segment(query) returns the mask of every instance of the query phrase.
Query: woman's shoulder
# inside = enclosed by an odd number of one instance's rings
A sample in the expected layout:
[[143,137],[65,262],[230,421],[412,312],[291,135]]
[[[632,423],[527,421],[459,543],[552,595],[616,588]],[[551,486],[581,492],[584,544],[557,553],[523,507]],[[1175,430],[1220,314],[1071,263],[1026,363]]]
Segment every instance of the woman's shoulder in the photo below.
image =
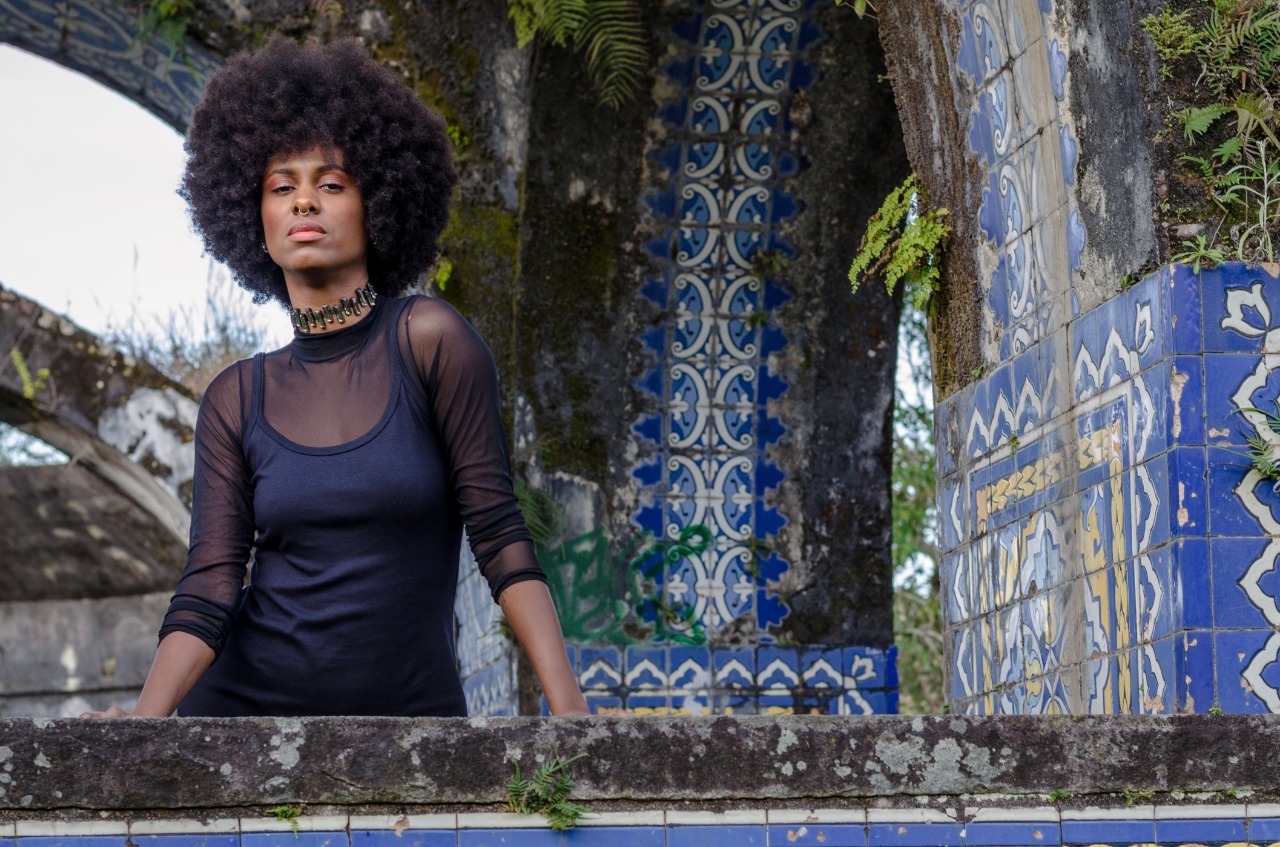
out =
[[415,344],[437,340],[445,340],[460,333],[471,334],[475,332],[470,324],[454,306],[442,298],[423,294],[415,294],[407,297],[403,313],[403,320],[407,323],[409,340]]
[[235,361],[225,367],[211,380],[202,395],[202,405],[214,405],[220,408],[238,408],[251,386],[251,374],[252,358]]

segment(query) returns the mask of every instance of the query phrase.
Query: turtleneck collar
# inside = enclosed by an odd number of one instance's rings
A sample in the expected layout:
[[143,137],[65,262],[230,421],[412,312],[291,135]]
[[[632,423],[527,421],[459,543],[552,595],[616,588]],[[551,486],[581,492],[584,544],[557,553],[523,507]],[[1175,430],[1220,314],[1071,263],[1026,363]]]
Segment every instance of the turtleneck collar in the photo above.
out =
[[290,346],[291,354],[300,360],[317,362],[339,357],[356,349],[368,338],[375,324],[379,322],[381,314],[385,311],[382,301],[387,298],[379,298],[378,302],[368,309],[368,314],[356,324],[329,331],[304,335],[296,331]]

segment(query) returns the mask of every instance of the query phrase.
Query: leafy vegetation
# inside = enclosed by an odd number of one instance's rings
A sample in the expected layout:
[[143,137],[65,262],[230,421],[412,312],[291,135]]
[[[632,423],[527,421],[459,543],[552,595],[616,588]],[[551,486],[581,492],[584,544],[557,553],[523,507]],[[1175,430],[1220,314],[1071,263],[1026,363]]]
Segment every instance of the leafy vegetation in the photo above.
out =
[[[568,523],[563,507],[547,492],[517,480],[515,491],[539,560],[548,571],[548,585],[567,637],[606,643],[630,643],[638,638],[697,646],[707,641],[706,631],[692,603],[672,600],[662,585],[668,569],[683,558],[704,554],[713,544],[710,528],[700,524],[686,528],[677,539],[654,538],[648,534],[618,542],[601,527],[574,538],[566,538]],[[752,566],[758,571],[759,552],[769,545],[757,539],[752,542]],[[621,593],[615,575],[623,574]]]
[[1229,242],[1223,250],[1211,239],[1195,248],[1204,260],[1212,248],[1243,261],[1275,261],[1275,238],[1280,229],[1280,166],[1275,155],[1280,143],[1275,131],[1280,84],[1280,8],[1268,0],[1199,0],[1197,5],[1176,13],[1167,8],[1142,20],[1142,26],[1151,39],[1161,60],[1160,76],[1167,84],[1180,77],[1196,81],[1183,89],[1188,104],[1171,115],[1180,126],[1189,151],[1180,161],[1190,169],[1185,179],[1197,185],[1222,218],[1213,238],[1225,229]]
[[[851,6],[859,17],[865,17],[871,12],[876,12],[876,6],[869,0],[849,0]],[[841,5],[847,0],[835,0],[836,5]]]
[[591,77],[604,104],[616,108],[631,100],[647,65],[648,55],[639,7],[635,0],[509,0],[509,13],[516,30],[518,44],[521,48],[538,38],[560,47],[569,47],[584,56]]
[[167,60],[170,64],[176,59],[192,70],[186,46],[186,37],[194,7],[194,0],[151,0],[143,5],[138,30],[134,39],[134,47],[158,39],[168,50]]
[[282,804],[266,810],[266,813],[274,817],[277,821],[288,822],[296,839],[299,834],[298,819],[303,813],[303,804]]
[[909,304],[904,307],[899,332],[900,349],[894,415],[894,446],[892,471],[893,537],[892,556],[895,570],[894,625],[900,681],[899,706],[900,713],[939,713],[944,708],[943,641],[936,529],[936,466],[932,424],[932,381],[924,314]]
[[[1276,446],[1258,433],[1244,437],[1249,449],[1242,454],[1249,460],[1251,466],[1261,478],[1275,484],[1280,483],[1280,462],[1276,455]],[[1272,434],[1280,436],[1280,399],[1276,399],[1274,412],[1252,407],[1248,407],[1236,410],[1241,413],[1254,413],[1262,416],[1266,427]]]
[[913,305],[922,309],[938,286],[940,279],[940,255],[952,228],[942,220],[949,212],[944,208],[933,208],[915,173],[886,197],[879,210],[871,219],[849,272],[849,279],[854,293],[867,278],[882,273],[887,290],[892,294],[899,282],[905,280]]
[[1226,261],[1226,256],[1221,250],[1209,247],[1207,239],[1201,234],[1194,242],[1189,240],[1183,241],[1182,246],[1187,249],[1172,256],[1172,261],[1183,264],[1191,264],[1194,273],[1199,274],[1202,267],[1212,267]]
[[22,384],[22,396],[27,400],[33,400],[36,394],[45,390],[48,386],[48,380],[52,377],[49,368],[39,368],[34,377],[19,349],[15,347],[10,350],[10,359]]
[[508,811],[520,814],[540,814],[544,816],[553,830],[562,831],[572,828],[584,814],[590,813],[588,809],[567,799],[572,786],[568,765],[586,756],[584,752],[563,760],[558,753],[545,762],[528,781],[522,778],[519,763],[516,764],[515,773],[508,785]]

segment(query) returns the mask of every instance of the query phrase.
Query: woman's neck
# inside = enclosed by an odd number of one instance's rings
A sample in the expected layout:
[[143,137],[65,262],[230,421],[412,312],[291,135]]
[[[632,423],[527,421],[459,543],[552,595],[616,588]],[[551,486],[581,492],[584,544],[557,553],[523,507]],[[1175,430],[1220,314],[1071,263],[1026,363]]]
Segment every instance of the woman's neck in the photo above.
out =
[[358,282],[335,283],[316,288],[304,287],[300,290],[289,283],[291,321],[296,331],[305,334],[317,334],[358,323],[368,316],[376,295],[366,279]]

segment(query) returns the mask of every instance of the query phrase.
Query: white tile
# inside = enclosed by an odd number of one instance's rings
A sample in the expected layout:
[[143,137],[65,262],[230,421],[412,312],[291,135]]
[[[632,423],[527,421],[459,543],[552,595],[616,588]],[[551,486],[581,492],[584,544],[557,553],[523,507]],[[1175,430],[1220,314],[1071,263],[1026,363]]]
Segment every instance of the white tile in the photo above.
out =
[[11,838],[15,837],[15,826],[13,822],[0,821],[0,838]]
[[15,835],[19,838],[26,837],[52,837],[105,836],[128,835],[128,822],[111,820],[103,821],[16,821]]
[[723,812],[691,811],[668,811],[666,817],[668,826],[679,825],[707,825],[718,826],[741,825],[765,825],[767,821],[766,811],[762,810],[734,810]]
[[457,828],[457,814],[425,814],[381,816],[377,815],[351,816],[349,819],[351,831],[380,830],[395,830],[403,819],[406,823],[403,829],[424,830],[453,830]]
[[1280,804],[1250,803],[1246,805],[1248,819],[1275,819],[1280,818]]
[[976,810],[970,818],[970,822],[1029,822],[1033,823],[1048,822],[1056,822],[1060,820],[1059,810],[1052,807],[1024,807],[1018,808],[990,807]]
[[580,827],[601,826],[649,826],[664,827],[666,816],[663,811],[638,811],[636,812],[609,812],[595,813],[580,819],[576,824]]
[[1243,821],[1248,815],[1247,809],[1245,804],[1229,805],[1183,805],[1155,806],[1155,819],[1160,820],[1174,820],[1183,819],[1187,820],[1210,819],[1237,819]]
[[547,821],[542,815],[520,815],[512,813],[459,813],[457,817],[457,829],[496,828],[550,828]]
[[307,815],[305,812],[293,820],[279,820],[274,817],[240,818],[240,832],[341,832],[347,829],[348,817],[344,815],[322,816]]
[[1155,820],[1155,807],[1151,805],[1136,805],[1129,807],[1103,808],[1099,807],[1086,807],[1082,809],[1063,809],[1061,813],[1061,820],[1077,820],[1081,821],[1100,820]]
[[783,810],[768,810],[768,824],[773,825],[819,824],[847,824],[866,825],[866,809],[823,809],[803,810],[783,809]]
[[239,820],[235,818],[202,820],[184,819],[152,820],[136,820],[129,823],[129,835],[199,834],[204,835],[235,833],[239,832]]
[[867,824],[890,823],[957,823],[956,819],[940,811],[932,809],[879,809],[873,808],[867,810]]

